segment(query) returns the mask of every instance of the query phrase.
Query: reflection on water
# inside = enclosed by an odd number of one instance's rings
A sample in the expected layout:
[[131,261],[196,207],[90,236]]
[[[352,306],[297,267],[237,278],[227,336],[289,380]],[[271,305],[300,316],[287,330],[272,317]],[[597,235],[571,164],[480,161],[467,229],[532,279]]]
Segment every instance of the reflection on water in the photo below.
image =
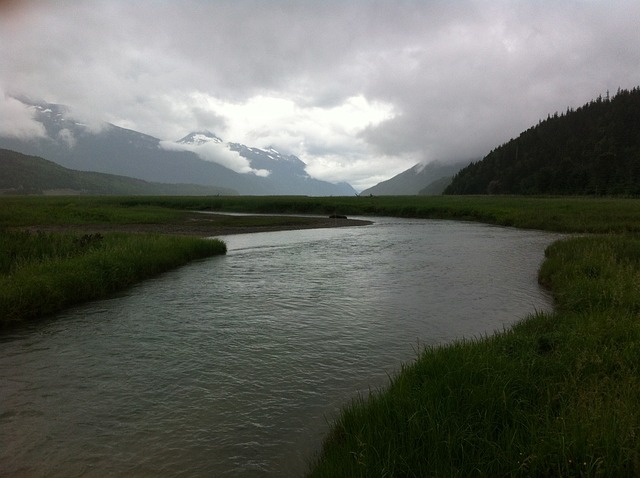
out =
[[47,321],[26,327],[0,338],[0,469],[8,476],[100,477],[107,476],[301,476],[320,444],[329,418],[354,395],[382,385],[402,362],[413,359],[419,346],[493,332],[533,311],[550,308],[550,300],[536,283],[536,271],[554,235],[456,222],[378,219],[374,226],[227,236],[228,255],[191,264],[135,287],[120,296],[73,309]]

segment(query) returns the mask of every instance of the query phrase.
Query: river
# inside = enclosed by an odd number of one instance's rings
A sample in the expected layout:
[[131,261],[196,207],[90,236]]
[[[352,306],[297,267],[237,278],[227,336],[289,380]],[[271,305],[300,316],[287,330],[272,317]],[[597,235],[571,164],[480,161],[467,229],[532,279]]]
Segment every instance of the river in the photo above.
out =
[[0,336],[0,476],[95,477],[260,477],[303,476],[339,408],[356,395],[383,386],[402,363],[414,359],[422,346],[493,333],[534,311],[551,309],[551,297],[537,285],[536,276],[545,249],[558,235],[461,222],[375,218],[372,226],[249,234],[222,237],[228,244],[228,255],[198,261],[138,285],[110,299],[89,303]]

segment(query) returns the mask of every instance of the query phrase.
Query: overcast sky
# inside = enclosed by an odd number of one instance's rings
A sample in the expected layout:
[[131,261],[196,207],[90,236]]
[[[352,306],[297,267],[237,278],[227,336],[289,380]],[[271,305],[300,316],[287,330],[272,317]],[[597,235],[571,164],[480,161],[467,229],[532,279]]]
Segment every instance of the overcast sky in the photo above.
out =
[[272,147],[303,159],[311,176],[330,181],[347,181],[360,190],[387,179],[419,162],[448,161],[480,157],[551,113],[579,106],[601,94],[640,85],[640,3],[636,0],[527,0],[482,1],[460,0],[296,0],[195,0],[191,1],[129,0],[0,0],[0,134],[39,134],[29,111],[10,97],[17,94],[70,106],[75,117],[93,126],[104,120],[167,140],[177,140],[191,131],[208,129],[223,139],[257,147]]

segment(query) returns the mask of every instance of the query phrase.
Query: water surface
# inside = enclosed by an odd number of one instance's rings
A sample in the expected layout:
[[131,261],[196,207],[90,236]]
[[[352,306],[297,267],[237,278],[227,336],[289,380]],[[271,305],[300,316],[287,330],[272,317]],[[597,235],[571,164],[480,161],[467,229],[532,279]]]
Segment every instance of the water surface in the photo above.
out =
[[227,236],[228,255],[196,262],[129,289],[119,296],[72,309],[46,321],[33,324],[0,338],[0,470],[7,476],[95,477],[198,476],[302,476],[328,427],[327,420],[356,394],[381,386],[402,362],[412,360],[421,346],[498,331],[529,313],[550,308],[550,299],[535,281],[545,248],[557,235],[459,222],[378,218],[373,226]]

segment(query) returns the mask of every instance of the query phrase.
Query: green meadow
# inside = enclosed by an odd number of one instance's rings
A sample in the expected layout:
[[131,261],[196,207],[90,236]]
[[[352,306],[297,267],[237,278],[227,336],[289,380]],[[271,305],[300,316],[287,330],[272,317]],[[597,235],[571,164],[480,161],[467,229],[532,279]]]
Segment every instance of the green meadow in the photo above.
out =
[[187,211],[235,212],[269,214],[305,214],[327,216],[333,214],[353,216],[381,216],[465,220],[522,228],[574,233],[609,233],[640,232],[640,200],[625,198],[579,197],[487,196],[417,196],[353,197],[261,196],[167,196],[93,197],[73,196],[69,197],[41,196],[22,197],[0,196],[0,227],[58,224],[109,224],[171,223],[178,220]]
[[[218,197],[0,198],[0,317],[6,322],[46,315],[78,301],[96,298],[197,257],[224,252],[224,244],[214,241],[154,234],[37,232],[38,225],[167,224],[178,220],[189,211],[228,211],[270,214],[342,214],[350,216],[390,216],[464,220],[573,234],[549,246],[538,279],[554,294],[555,306],[553,313],[533,313],[514,326],[492,336],[463,338],[453,343],[423,349],[413,363],[405,364],[385,388],[353,399],[332,422],[323,446],[310,465],[310,476],[328,477],[533,476],[640,477],[640,296],[640,200],[620,198],[461,196],[433,197],[365,197],[333,198],[285,197]],[[243,219],[248,226],[256,219]]]

